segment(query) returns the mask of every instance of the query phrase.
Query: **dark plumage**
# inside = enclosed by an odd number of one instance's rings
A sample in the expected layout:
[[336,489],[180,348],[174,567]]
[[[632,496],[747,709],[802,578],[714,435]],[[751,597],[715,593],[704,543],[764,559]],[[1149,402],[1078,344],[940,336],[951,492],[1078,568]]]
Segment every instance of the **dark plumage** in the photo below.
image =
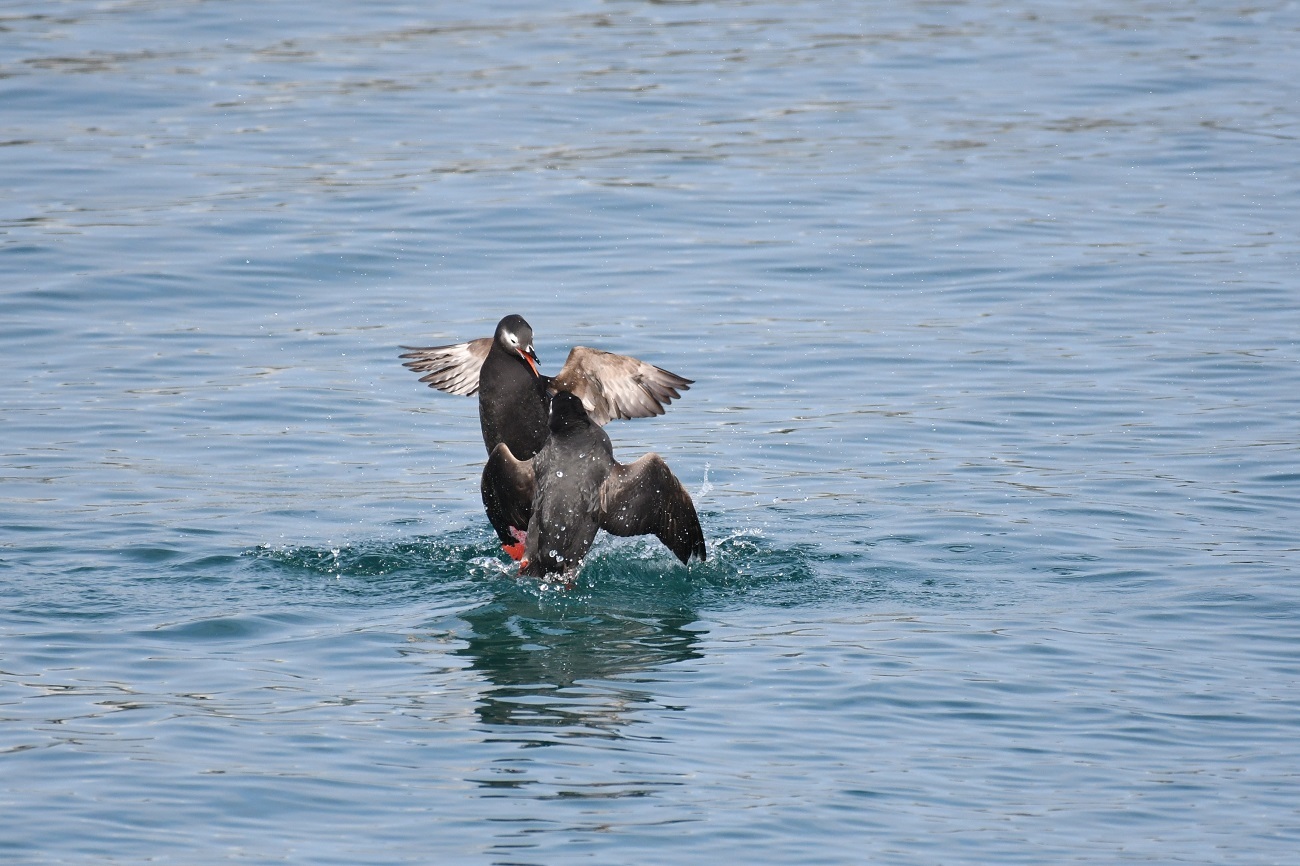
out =
[[600,426],[611,420],[656,416],[694,382],[634,358],[585,347],[574,347],[559,373],[552,378],[539,373],[531,326],[519,315],[508,315],[499,322],[494,337],[439,347],[411,348],[400,356],[411,370],[425,374],[420,380],[433,388],[457,395],[479,395],[480,420],[486,449],[490,453],[497,444],[504,441],[517,459],[533,457],[546,439],[550,394],[562,390],[580,397],[590,417]]
[[[688,493],[658,454],[651,453],[626,466],[615,461],[609,437],[590,417],[579,397],[561,390],[552,400],[549,424],[550,436],[532,460],[517,460],[506,445],[493,448],[482,481],[485,504],[494,526],[527,526],[520,574],[540,577],[575,569],[590,549],[599,528],[620,536],[654,534],[685,564],[691,557],[706,558],[706,546],[696,511]],[[529,501],[529,514],[525,515],[518,504]]]
[[[508,315],[500,321],[492,338],[482,338],[459,344],[425,348],[407,348],[404,366],[423,374],[420,381],[445,392],[468,396],[478,393],[481,430],[488,454],[503,443],[513,459],[530,460],[540,451],[550,434],[548,423],[552,394],[565,391],[579,398],[590,421],[602,426],[610,420],[656,416],[694,382],[634,358],[580,346],[572,349],[562,369],[552,378],[539,372],[531,327],[520,315]],[[502,543],[511,551],[519,540],[510,527],[527,527],[531,511],[532,495],[504,500],[507,490],[489,490],[485,474],[482,489],[485,506]]]
[[532,457],[546,440],[549,399],[546,380],[538,370],[531,326],[520,316],[512,315],[501,319],[494,336],[454,345],[412,350],[400,357],[408,359],[403,365],[415,371],[427,373],[420,379],[432,387],[452,394],[471,395],[478,393],[481,429],[487,451],[504,441],[515,454]]

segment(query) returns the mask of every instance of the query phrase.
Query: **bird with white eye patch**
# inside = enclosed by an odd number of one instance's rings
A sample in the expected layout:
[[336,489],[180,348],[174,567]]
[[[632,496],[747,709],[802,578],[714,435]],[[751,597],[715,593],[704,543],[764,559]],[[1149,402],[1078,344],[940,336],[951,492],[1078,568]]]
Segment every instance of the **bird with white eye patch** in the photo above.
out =
[[[503,443],[516,460],[532,459],[550,436],[548,419],[552,396],[561,390],[579,397],[590,420],[601,426],[610,420],[656,416],[694,382],[663,369],[631,357],[580,346],[573,348],[560,372],[553,378],[540,373],[530,324],[518,314],[502,317],[492,338],[482,338],[463,343],[425,348],[406,348],[404,366],[423,375],[421,381],[438,390],[459,395],[478,395],[481,432],[488,453]],[[520,537],[531,510],[531,500],[513,503],[508,510],[521,522],[502,522],[491,515],[503,513],[500,503],[489,502],[490,492],[485,480],[481,487],[485,506],[504,548],[517,558],[522,549]]]

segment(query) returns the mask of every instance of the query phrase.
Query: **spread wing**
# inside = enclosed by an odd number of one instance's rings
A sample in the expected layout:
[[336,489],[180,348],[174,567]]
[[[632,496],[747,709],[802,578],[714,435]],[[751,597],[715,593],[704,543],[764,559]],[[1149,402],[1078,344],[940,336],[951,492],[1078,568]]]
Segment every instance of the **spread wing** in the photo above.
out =
[[693,381],[634,358],[580,346],[572,349],[562,369],[552,380],[554,390],[565,390],[580,397],[591,419],[603,427],[609,420],[645,417],[664,414],[664,406],[680,396],[680,391],[686,390]]
[[629,465],[616,465],[601,487],[602,528],[614,535],[625,536],[654,534],[685,564],[693,554],[701,560],[706,558],[705,542],[696,511],[689,494],[658,455],[650,452]]
[[479,383],[479,373],[493,342],[493,338],[482,338],[463,343],[429,348],[401,347],[410,350],[399,356],[406,360],[403,365],[415,372],[427,374],[419,379],[433,388],[456,395],[470,396],[477,392]]
[[531,516],[534,488],[534,474],[532,460],[520,461],[515,459],[509,448],[503,443],[499,443],[492,451],[481,476],[481,493],[488,517],[503,544],[513,544],[518,540],[510,530],[510,526],[526,531]]

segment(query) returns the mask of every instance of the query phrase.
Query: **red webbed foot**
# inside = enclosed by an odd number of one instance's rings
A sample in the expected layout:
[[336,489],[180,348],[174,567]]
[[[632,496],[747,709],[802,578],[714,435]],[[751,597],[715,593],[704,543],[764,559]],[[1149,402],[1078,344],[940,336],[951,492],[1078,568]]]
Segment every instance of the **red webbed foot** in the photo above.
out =
[[511,534],[516,540],[514,544],[502,544],[502,549],[515,561],[522,561],[525,549],[526,532],[522,531],[515,527],[511,526],[509,530]]

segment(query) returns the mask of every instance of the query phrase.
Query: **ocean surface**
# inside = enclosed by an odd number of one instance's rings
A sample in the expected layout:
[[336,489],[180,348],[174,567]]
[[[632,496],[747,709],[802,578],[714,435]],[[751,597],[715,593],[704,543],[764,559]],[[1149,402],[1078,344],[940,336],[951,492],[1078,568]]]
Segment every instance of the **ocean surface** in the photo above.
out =
[[[1300,841],[1300,3],[651,1],[474,3],[125,0],[10,0],[0,6],[0,859],[6,863],[565,864],[1294,864]],[[547,373],[577,344],[630,354],[696,380],[663,417],[609,424],[619,459],[660,452],[696,499],[710,556],[685,568],[655,539],[601,539],[568,591],[521,578],[496,544],[478,498],[483,452],[474,400],[432,392],[399,364],[399,349],[485,337],[508,312],[530,320]]]

